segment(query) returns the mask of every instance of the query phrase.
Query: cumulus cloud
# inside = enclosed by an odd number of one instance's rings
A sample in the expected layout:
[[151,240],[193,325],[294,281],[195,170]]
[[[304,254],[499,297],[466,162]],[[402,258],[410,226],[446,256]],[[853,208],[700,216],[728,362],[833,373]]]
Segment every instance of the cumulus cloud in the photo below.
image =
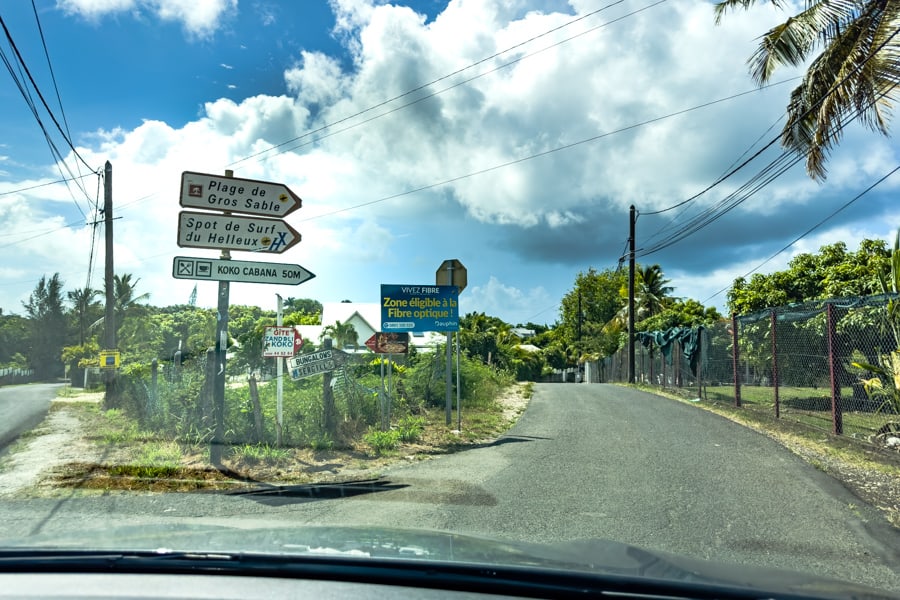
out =
[[[620,5],[566,26],[600,6],[591,0],[556,2],[453,0],[430,21],[410,8],[368,0],[332,0],[336,34],[350,58],[303,50],[283,73],[285,94],[209,99],[199,117],[179,127],[150,118],[131,130],[94,132],[92,148],[79,149],[93,165],[110,158],[116,169],[116,197],[123,207],[116,231],[121,270],[132,269],[157,293],[187,299],[193,282],[172,281],[167,263],[176,252],[177,188],[182,170],[218,173],[229,167],[237,176],[286,183],[305,200],[303,209],[290,218],[304,240],[287,260],[298,260],[318,277],[287,295],[374,301],[378,282],[429,283],[442,260],[457,256],[469,267],[470,287],[461,299],[466,309],[496,314],[512,322],[554,321],[553,307],[583,269],[613,267],[624,252],[630,204],[639,208],[638,248],[660,248],[639,260],[661,264],[679,294],[703,300],[839,207],[896,163],[896,148],[888,141],[850,130],[830,163],[832,177],[825,186],[810,182],[799,166],[735,204],[733,210],[675,245],[664,244],[674,232],[743,189],[779,154],[777,145],[707,193],[698,194],[776,135],[793,82],[731,98],[755,88],[744,67],[761,34],[784,16],[767,9],[734,14],[716,28],[709,3],[674,0],[632,15]],[[64,0],[62,7],[87,18],[132,10],[179,22],[196,35],[209,31],[236,10],[236,1],[184,3],[159,0]],[[843,229],[828,227],[805,243],[835,240],[835,236],[878,237],[898,224],[897,211],[885,196],[869,197],[841,213]],[[52,248],[89,243],[70,231],[53,240]],[[253,303],[258,290],[235,285],[234,300]],[[201,288],[199,301],[215,304],[214,291]],[[675,210],[652,214],[696,195],[696,199]],[[239,81],[239,88],[253,94],[252,82]],[[9,214],[17,222],[40,216]],[[776,79],[796,76],[788,69]],[[37,202],[37,194],[17,198]],[[66,198],[64,188],[50,194]]]
[[96,20],[108,15],[128,12],[137,15],[150,14],[162,20],[179,22],[190,35],[201,37],[208,37],[217,29],[224,18],[236,11],[238,4],[237,0],[194,0],[187,2],[180,0],[58,0],[58,5],[65,11],[87,18]]

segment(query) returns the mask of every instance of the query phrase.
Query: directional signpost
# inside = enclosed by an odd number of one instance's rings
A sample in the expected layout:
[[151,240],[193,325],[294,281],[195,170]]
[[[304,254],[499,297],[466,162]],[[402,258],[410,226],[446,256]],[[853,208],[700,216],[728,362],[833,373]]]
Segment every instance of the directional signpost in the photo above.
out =
[[288,361],[288,366],[292,379],[296,380],[308,377],[329,371],[333,371],[337,366],[334,359],[334,350],[322,350],[322,351],[295,356]]
[[173,262],[173,277],[179,279],[186,279],[271,284],[278,285],[298,285],[316,276],[300,265],[294,264],[228,260],[208,258],[175,256]]
[[269,219],[265,218],[212,213],[182,211],[179,215],[178,230],[178,246],[187,247],[246,251],[272,253],[282,253],[301,241],[301,235],[287,223],[279,219]]
[[186,171],[182,173],[179,200],[181,207],[217,212],[181,211],[178,223],[178,245],[182,247],[219,249],[223,251],[219,260],[175,256],[172,275],[176,278],[215,280],[219,281],[213,389],[215,421],[215,430],[210,447],[210,461],[217,466],[221,464],[224,435],[224,409],[225,375],[230,281],[296,285],[315,276],[298,265],[283,265],[230,260],[230,250],[281,254],[301,241],[301,235],[281,218],[300,208],[302,200],[283,184],[246,179],[233,178],[233,171],[227,170],[224,176]]
[[192,172],[183,172],[181,182],[180,206],[187,208],[195,208],[274,217],[284,217],[301,207],[302,200],[283,184]]

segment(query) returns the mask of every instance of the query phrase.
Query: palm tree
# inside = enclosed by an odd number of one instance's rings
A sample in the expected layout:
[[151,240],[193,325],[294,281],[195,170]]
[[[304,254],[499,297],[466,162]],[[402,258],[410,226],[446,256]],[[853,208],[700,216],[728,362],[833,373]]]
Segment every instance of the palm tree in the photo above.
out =
[[[635,309],[635,321],[640,321],[659,313],[669,305],[673,300],[668,296],[674,289],[667,285],[670,280],[664,278],[662,268],[656,264],[645,267],[638,266],[635,275],[634,301]],[[621,332],[627,329],[629,307],[627,287],[623,287],[620,291],[624,304],[612,319],[603,326],[602,331],[609,333]]]
[[662,270],[658,263],[639,269],[636,279],[635,300],[635,308],[636,318],[643,319],[656,315],[672,302],[668,295],[673,291],[672,287],[667,285],[671,280],[664,279]]
[[[806,156],[806,170],[812,178],[821,181],[826,177],[825,163],[830,149],[839,142],[844,126],[858,117],[868,129],[887,135],[890,107],[898,95],[895,87],[900,76],[900,37],[896,29],[900,12],[900,2],[885,0],[806,0],[804,9],[764,34],[757,50],[748,60],[752,76],[759,85],[768,83],[777,67],[785,65],[800,66],[816,51],[821,50],[810,64],[801,82],[792,92],[787,109],[787,121],[782,131],[781,142],[785,148]],[[714,7],[717,25],[728,10],[751,8],[758,0],[723,0]],[[767,0],[776,7],[781,8],[787,4],[784,0]]]
[[88,326],[88,320],[92,312],[99,309],[99,303],[94,300],[100,294],[99,290],[93,289],[88,286],[67,292],[67,296],[72,305],[73,311],[77,319],[79,327],[79,345],[85,345]]
[[[132,275],[127,273],[121,276],[114,275],[113,285],[114,313],[115,323],[117,331],[122,325],[126,316],[133,312],[145,301],[150,297],[150,293],[146,293],[135,296],[135,290],[140,278],[132,280]],[[101,325],[105,320],[105,315],[92,323],[91,328]]]
[[320,339],[327,337],[333,338],[336,349],[341,349],[347,346],[358,347],[358,334],[353,324],[351,323],[336,321],[334,324],[324,327],[320,336]]

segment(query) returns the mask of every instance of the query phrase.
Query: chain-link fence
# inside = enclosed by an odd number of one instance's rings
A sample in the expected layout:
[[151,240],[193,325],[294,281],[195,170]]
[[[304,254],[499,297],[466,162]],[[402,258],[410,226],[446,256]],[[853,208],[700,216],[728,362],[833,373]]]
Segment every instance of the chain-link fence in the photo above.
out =
[[[733,402],[737,406],[763,411],[777,418],[787,418],[836,433],[880,441],[900,429],[900,331],[887,315],[888,295],[829,299],[779,307],[733,318],[709,327],[695,328],[689,337],[684,330],[640,333],[634,349],[635,382],[671,389],[686,390],[695,398]],[[628,382],[629,360],[627,347],[599,364],[600,381]]]

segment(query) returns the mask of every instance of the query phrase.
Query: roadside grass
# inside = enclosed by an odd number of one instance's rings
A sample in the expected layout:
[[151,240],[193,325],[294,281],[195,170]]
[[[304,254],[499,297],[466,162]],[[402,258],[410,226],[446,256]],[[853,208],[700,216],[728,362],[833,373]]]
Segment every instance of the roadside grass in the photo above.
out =
[[[787,386],[779,386],[779,406],[783,418],[797,421],[830,432],[832,428],[831,419],[831,403],[830,390]],[[890,420],[900,420],[900,416],[887,414],[876,410],[868,411],[850,410],[843,408],[841,412],[844,431],[846,435],[860,437],[872,434]],[[772,387],[741,386],[741,402],[747,409],[769,413],[774,420],[774,391]],[[723,404],[733,404],[734,391],[732,386],[708,386],[705,390],[708,396]],[[842,398],[852,398],[853,390],[847,386],[840,391]]]
[[[467,449],[496,438],[510,427],[522,412],[533,390],[533,386],[517,384],[504,391],[504,396],[491,402],[481,401],[470,407],[463,406],[461,431],[457,431],[457,414],[453,410],[449,426],[442,406],[420,409],[419,414],[402,416],[393,422],[390,430],[384,432],[372,429],[349,447],[337,447],[327,434],[311,438],[302,446],[278,447],[272,444],[241,444],[228,447],[222,465],[210,465],[208,445],[187,443],[161,438],[160,434],[141,429],[136,421],[119,410],[102,410],[98,404],[74,403],[68,405],[82,420],[88,433],[86,440],[106,450],[102,464],[73,463],[53,472],[51,486],[77,489],[92,493],[118,490],[137,491],[181,491],[233,489],[262,481],[287,484],[313,483],[360,477],[372,477],[391,464],[408,460],[422,460]],[[510,399],[515,400],[515,410],[510,409]]]

